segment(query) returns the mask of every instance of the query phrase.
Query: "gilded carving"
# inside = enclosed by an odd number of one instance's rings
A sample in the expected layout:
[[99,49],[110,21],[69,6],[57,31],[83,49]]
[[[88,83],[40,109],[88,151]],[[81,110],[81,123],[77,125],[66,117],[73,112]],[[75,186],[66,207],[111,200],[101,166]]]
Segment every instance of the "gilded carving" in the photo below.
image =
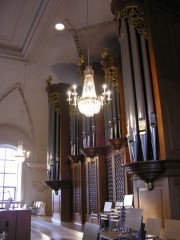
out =
[[118,59],[115,57],[113,57],[109,56],[109,52],[110,52],[109,48],[104,48],[104,49],[101,54],[103,60],[102,60],[101,64],[103,65],[103,69],[105,73],[104,77],[106,82],[107,83],[113,86],[118,89],[119,85],[119,81],[120,75],[119,70]]
[[59,104],[60,100],[59,102],[60,98],[60,93],[58,92],[51,92],[53,93],[49,93],[48,98],[49,104],[54,107],[55,111],[60,111],[60,102]]
[[115,87],[118,88],[119,84],[119,72],[118,68],[114,67],[111,67],[105,70],[105,74],[104,78],[105,76],[105,81],[109,84],[110,84]]
[[147,38],[147,34],[144,23],[144,15],[143,6],[129,6],[131,7],[126,7],[120,11],[118,12],[117,19],[120,20],[122,18],[126,18],[131,25],[137,30],[139,34],[141,34],[146,38]]
[[48,93],[48,101],[49,105],[53,106],[56,112],[57,110],[59,113],[60,109],[60,91],[59,93],[58,89],[55,89],[55,85],[51,84],[52,80],[52,76],[49,76],[49,77],[46,81],[47,86],[46,89]]

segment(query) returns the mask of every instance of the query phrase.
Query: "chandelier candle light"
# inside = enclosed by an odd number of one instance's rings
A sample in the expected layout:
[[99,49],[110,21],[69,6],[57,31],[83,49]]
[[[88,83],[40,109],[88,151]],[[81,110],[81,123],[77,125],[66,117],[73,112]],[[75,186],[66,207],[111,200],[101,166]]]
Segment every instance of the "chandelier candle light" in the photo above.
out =
[[[88,40],[88,65],[87,65],[85,70],[84,71],[84,83],[83,88],[82,95],[83,96],[79,97],[77,91],[77,86],[75,85],[72,86],[72,90],[69,90],[67,94],[68,94],[68,98],[67,101],[68,101],[70,105],[74,106],[76,109],[78,106],[79,111],[87,117],[93,117],[94,115],[99,113],[101,108],[107,103],[109,103],[111,99],[111,92],[107,89],[107,85],[103,84],[103,91],[102,95],[97,97],[94,81],[94,72],[91,65],[89,65],[89,38]],[[87,1],[87,30],[88,28],[88,0]]]

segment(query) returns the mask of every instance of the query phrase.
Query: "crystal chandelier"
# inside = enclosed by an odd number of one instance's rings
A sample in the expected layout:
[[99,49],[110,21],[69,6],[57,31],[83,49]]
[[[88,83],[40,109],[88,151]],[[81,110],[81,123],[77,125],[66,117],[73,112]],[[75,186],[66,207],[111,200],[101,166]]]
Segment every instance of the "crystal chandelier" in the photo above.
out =
[[96,114],[98,114],[101,108],[106,104],[110,102],[111,98],[111,92],[106,90],[107,87],[104,83],[103,87],[103,91],[102,95],[97,97],[94,82],[94,72],[91,65],[87,65],[85,70],[84,73],[84,83],[83,88],[82,95],[80,98],[78,95],[77,90],[76,92],[77,86],[73,84],[72,90],[73,88],[72,92],[70,89],[68,92],[68,97],[67,102],[68,100],[69,104],[74,106],[75,108],[78,107],[79,111],[87,117],[92,117]]
[[[78,95],[77,90],[76,92],[77,86],[73,84],[72,90],[68,90],[68,97],[67,101],[68,101],[70,105],[74,106],[75,108],[78,106],[79,111],[87,117],[93,117],[94,115],[99,113],[101,108],[106,104],[110,102],[111,98],[111,93],[108,89],[107,91],[107,87],[104,83],[103,87],[103,91],[102,95],[97,97],[94,81],[94,72],[91,65],[89,65],[89,38],[88,41],[88,65],[87,65],[85,70],[84,71],[84,83],[83,88],[82,95],[80,98]],[[87,29],[88,27],[88,0],[87,1]]]
[[20,140],[18,142],[17,152],[15,157],[17,162],[21,163],[24,162],[25,159],[29,157],[30,152],[28,151],[23,150],[23,142],[24,141]]

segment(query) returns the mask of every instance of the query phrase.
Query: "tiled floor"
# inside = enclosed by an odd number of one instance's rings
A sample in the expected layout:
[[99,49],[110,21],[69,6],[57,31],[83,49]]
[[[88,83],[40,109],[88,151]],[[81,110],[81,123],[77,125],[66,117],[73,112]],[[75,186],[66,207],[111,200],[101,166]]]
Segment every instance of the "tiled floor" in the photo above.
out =
[[82,239],[83,231],[83,226],[76,225],[71,223],[56,223],[51,221],[51,217],[44,217],[36,216],[32,216],[31,225],[31,240],[78,240]]

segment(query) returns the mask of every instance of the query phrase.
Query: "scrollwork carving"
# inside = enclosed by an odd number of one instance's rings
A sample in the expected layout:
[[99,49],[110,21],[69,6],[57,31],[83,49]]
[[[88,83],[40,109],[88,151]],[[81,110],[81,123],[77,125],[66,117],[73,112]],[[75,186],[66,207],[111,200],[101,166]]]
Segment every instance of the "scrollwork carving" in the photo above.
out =
[[142,4],[137,6],[129,6],[124,8],[118,12],[117,16],[118,22],[122,18],[126,18],[128,21],[130,25],[134,26],[134,27],[138,32],[138,33],[143,35],[146,39],[147,38],[147,34],[144,23],[144,12]]
[[114,67],[111,67],[105,70],[105,75],[104,75],[106,82],[112,85],[117,88],[118,88],[119,84],[119,72],[118,68]]
[[49,94],[48,97],[49,104],[54,107],[55,111],[58,111],[56,112],[60,111],[60,103],[59,105],[60,99],[60,93],[56,92],[53,92]]

